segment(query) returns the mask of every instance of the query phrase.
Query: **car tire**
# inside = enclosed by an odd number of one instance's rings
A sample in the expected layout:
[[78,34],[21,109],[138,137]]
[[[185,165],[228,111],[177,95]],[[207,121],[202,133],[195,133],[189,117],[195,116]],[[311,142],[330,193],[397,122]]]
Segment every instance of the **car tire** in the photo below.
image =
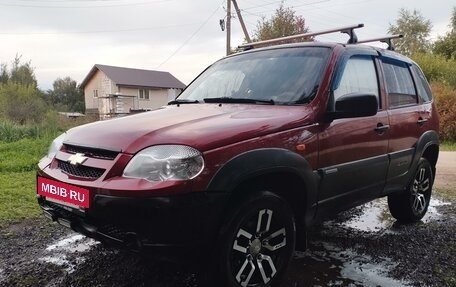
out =
[[295,248],[295,222],[292,210],[288,203],[279,196],[270,192],[264,191],[255,194],[242,201],[229,215],[219,237],[217,247],[215,268],[216,268],[212,282],[212,286],[238,287],[254,286],[261,287],[265,286],[270,287],[279,285],[280,281],[286,270]]
[[404,192],[392,194],[388,196],[388,203],[389,209],[393,217],[401,223],[412,223],[421,220],[426,213],[429,206],[434,179],[434,175],[432,167],[427,159],[421,158],[418,164],[418,166],[413,176],[411,181]]

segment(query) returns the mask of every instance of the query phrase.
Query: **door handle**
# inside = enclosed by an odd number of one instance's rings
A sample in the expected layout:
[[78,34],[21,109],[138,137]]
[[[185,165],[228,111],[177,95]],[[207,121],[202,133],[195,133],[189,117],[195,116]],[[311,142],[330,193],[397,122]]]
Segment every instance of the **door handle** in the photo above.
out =
[[376,128],[374,129],[376,133],[381,134],[385,133],[384,132],[390,128],[390,125],[383,125],[382,123],[378,123]]
[[425,119],[420,117],[417,122],[417,124],[421,126],[425,124],[428,120],[429,119]]

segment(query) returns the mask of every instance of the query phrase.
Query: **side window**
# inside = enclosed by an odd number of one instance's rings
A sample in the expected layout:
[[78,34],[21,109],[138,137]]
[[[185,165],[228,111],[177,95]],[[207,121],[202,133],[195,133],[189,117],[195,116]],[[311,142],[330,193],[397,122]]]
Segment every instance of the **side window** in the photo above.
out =
[[428,83],[423,73],[420,68],[419,69],[416,65],[412,65],[412,70],[414,74],[414,78],[416,79],[416,86],[418,91],[418,95],[422,100],[424,102],[430,102],[432,99],[432,94]]
[[354,56],[349,59],[346,64],[341,77],[333,92],[335,102],[340,97],[346,94],[353,93],[375,94],[380,104],[379,95],[379,90],[376,70],[374,61],[371,56]]
[[149,90],[145,89],[139,89],[139,99],[145,100],[149,100]]
[[408,64],[403,62],[397,61],[391,61],[383,59],[383,70],[384,70],[387,87],[389,104],[390,107],[396,107],[414,104],[417,104],[418,100],[414,84],[410,70]]

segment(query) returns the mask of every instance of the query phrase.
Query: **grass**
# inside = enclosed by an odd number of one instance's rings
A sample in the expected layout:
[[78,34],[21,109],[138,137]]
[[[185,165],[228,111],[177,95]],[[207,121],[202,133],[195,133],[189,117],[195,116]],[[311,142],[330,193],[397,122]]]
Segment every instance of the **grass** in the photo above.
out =
[[34,217],[41,214],[36,198],[36,166],[39,159],[47,153],[48,146],[52,140],[51,136],[46,138],[30,139],[26,138],[13,142],[0,142],[0,227],[4,226],[10,223],[20,221],[26,218]]
[[1,188],[0,197],[0,227],[13,222],[18,222],[24,219],[35,217],[42,213],[37,203],[36,196],[36,175],[35,171],[30,171],[26,172],[18,172],[0,173],[0,184]]
[[36,171],[38,161],[45,155],[52,140],[64,131],[76,126],[96,120],[90,117],[86,117],[78,119],[68,119],[60,116],[56,113],[51,112],[46,115],[46,119],[41,123],[30,123],[22,125],[5,120],[0,118],[0,228],[14,222],[20,221],[26,218],[31,218],[41,214],[36,198]]
[[445,187],[438,187],[440,188],[436,188],[435,193],[439,197],[450,200],[454,202],[456,202],[456,187],[451,188]]
[[440,143],[440,150],[443,151],[456,151],[456,142],[447,142],[449,141]]

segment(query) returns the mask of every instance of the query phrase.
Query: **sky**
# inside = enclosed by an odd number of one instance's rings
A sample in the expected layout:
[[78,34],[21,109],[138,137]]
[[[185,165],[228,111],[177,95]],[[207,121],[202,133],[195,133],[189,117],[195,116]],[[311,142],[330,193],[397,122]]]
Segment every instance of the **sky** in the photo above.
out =
[[[55,79],[69,76],[80,83],[95,64],[99,64],[164,71],[168,71],[184,83],[187,84],[209,65],[224,56],[226,51],[226,34],[220,29],[219,20],[226,17],[227,0],[32,0],[0,0],[0,62],[10,65],[16,55],[20,55],[23,62],[30,61],[34,68],[39,87],[44,90],[51,89]],[[430,36],[434,40],[447,33],[452,11],[456,4],[453,0],[382,0],[284,0],[284,6],[289,7],[305,18],[306,24],[312,32],[336,28],[359,23],[365,24],[364,28],[357,30],[359,40],[387,35],[389,24],[395,24],[400,7],[410,10],[417,9],[434,25]],[[237,0],[249,34],[253,34],[258,22],[263,17],[269,18],[282,1],[274,0]],[[242,44],[244,37],[237,18],[232,21],[232,48]],[[328,41],[345,42],[348,38],[341,34],[318,36],[317,41]]]

